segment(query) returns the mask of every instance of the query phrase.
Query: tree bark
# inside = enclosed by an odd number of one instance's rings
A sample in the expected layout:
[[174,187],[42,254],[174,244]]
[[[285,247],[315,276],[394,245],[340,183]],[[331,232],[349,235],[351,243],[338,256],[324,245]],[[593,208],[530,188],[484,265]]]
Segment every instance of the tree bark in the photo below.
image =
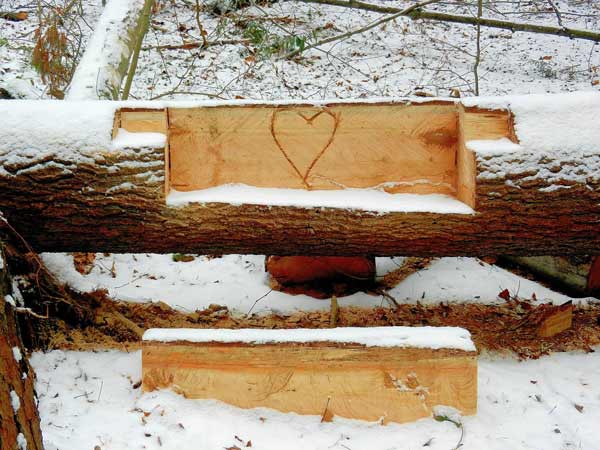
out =
[[20,326],[16,316],[17,312],[16,300],[19,296],[13,294],[11,281],[7,263],[4,258],[2,241],[0,239],[0,450],[43,450],[43,444],[34,386],[35,380],[35,374],[26,358],[26,350],[22,342]]
[[[600,216],[600,185],[596,182],[594,191],[578,185],[547,192],[539,190],[548,185],[542,180],[527,183],[524,188],[505,183],[509,179],[519,182],[519,177],[512,175],[479,181],[476,193],[478,204],[476,215],[417,213],[393,213],[384,215],[340,209],[303,208],[221,204],[191,205],[179,208],[167,207],[163,191],[164,175],[162,150],[148,152],[146,156],[112,155],[93,165],[82,165],[68,178],[51,166],[43,167],[25,177],[18,176],[14,179],[0,178],[0,207],[22,235],[26,237],[36,251],[89,252],[183,252],[207,254],[244,253],[286,255],[402,255],[406,256],[596,254],[600,251],[598,220]],[[124,169],[116,174],[109,167],[127,162],[154,161],[158,165],[151,171],[146,167]],[[137,184],[132,188],[119,191],[114,189],[128,182]],[[94,186],[94,191],[86,191],[87,186]]]

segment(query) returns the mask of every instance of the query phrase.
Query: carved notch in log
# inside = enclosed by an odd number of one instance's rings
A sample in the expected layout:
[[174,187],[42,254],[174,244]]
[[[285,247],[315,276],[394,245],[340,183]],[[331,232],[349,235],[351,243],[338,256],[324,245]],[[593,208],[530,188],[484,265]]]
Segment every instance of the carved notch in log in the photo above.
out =
[[[569,167],[569,173],[582,172],[600,164],[600,151],[585,151],[575,161],[560,153],[525,151],[517,145],[501,153],[477,153],[470,148],[473,141],[496,143],[499,138],[515,143],[511,111],[467,108],[458,103],[441,101],[412,104],[408,101],[377,104],[265,105],[230,104],[179,108],[176,104],[152,111],[128,102],[127,109],[102,103],[82,119],[75,116],[73,104],[39,105],[49,123],[57,116],[82,134],[70,148],[59,147],[42,133],[36,141],[39,152],[32,153],[17,140],[0,143],[0,208],[37,251],[180,252],[211,254],[235,253],[341,256],[387,255],[428,256],[477,255],[587,255],[600,253],[600,179],[595,174],[580,180],[559,180],[561,167]],[[167,144],[131,142],[116,147],[111,143],[106,111],[112,108],[116,131],[167,133]],[[257,191],[249,198],[214,196],[234,183],[251,184]],[[363,198],[364,193],[380,195],[359,207],[327,206],[330,196],[340,195],[349,203]],[[269,189],[291,189],[277,196],[278,204],[260,204]],[[16,134],[29,132],[24,119],[11,122]],[[392,210],[381,211],[381,196]],[[92,142],[88,136],[106,136]],[[31,102],[28,111],[39,107]]]

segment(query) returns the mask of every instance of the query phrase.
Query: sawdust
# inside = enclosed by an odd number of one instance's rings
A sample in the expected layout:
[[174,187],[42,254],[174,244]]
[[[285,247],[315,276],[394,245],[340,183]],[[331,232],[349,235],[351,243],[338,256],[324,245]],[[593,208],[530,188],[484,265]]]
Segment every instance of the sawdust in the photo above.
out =
[[[537,334],[537,320],[527,320],[536,316],[540,307],[525,301],[513,300],[501,305],[464,304],[414,305],[399,305],[395,307],[360,308],[356,307],[340,308],[337,312],[337,323],[338,327],[351,326],[363,327],[374,326],[459,326],[469,330],[479,351],[507,353],[512,353],[523,359],[534,359],[552,352],[578,350],[593,352],[593,346],[600,345],[600,304],[580,305],[573,309],[573,324],[571,328],[550,338],[540,338]],[[58,320],[54,321],[53,331],[49,337],[48,348],[79,350],[112,348],[131,351],[140,347],[139,331],[151,328],[273,328],[285,329],[302,328],[329,328],[331,321],[330,312],[298,312],[288,316],[273,314],[265,316],[233,316],[225,306],[213,305],[206,309],[188,313],[177,311],[164,303],[139,304],[116,302],[104,297],[101,319],[89,326],[74,330]]]

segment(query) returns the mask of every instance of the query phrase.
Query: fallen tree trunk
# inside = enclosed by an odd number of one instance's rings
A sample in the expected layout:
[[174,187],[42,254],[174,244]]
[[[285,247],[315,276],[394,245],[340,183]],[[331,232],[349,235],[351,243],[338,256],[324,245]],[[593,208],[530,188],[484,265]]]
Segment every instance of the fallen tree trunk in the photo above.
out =
[[508,262],[526,268],[542,278],[554,284],[561,288],[578,295],[595,295],[600,293],[600,258],[589,256],[573,256],[569,257],[559,256],[545,256],[529,257],[525,256],[515,257],[503,257]]
[[[513,32],[525,32],[560,36],[567,37],[571,39],[582,39],[596,42],[600,41],[600,33],[588,30],[572,28],[561,26],[553,26],[522,22],[516,22],[473,16],[467,16],[427,10],[418,7],[406,12],[401,16],[408,17],[413,20],[428,20],[442,22],[462,24],[509,30]],[[299,0],[305,3],[312,3],[337,6],[354,9],[358,9],[386,14],[397,14],[402,12],[402,9],[396,7],[369,3],[358,0]]]
[[19,449],[42,450],[43,444],[34,386],[35,380],[35,374],[26,358],[27,353],[22,340],[20,327],[17,318],[17,307],[18,295],[12,291],[12,282],[4,256],[2,240],[0,240],[0,450],[12,450]]
[[[155,0],[113,0],[106,5],[84,54],[73,76],[67,95],[67,100],[74,100],[119,99],[121,84],[130,67],[130,60],[133,53],[139,52],[139,48],[146,32],[150,11]],[[131,71],[135,72],[134,66]],[[135,60],[137,66],[137,56]]]
[[[0,140],[0,208],[36,251],[183,252],[210,254],[247,253],[282,255],[402,255],[431,256],[458,255],[587,255],[600,253],[600,179],[598,175],[600,152],[593,147],[575,152],[568,149],[538,151],[527,143],[526,129],[515,137],[511,111],[479,109],[451,102],[295,105],[223,105],[183,108],[173,105],[149,112],[129,104],[94,103],[94,109],[75,103],[39,104],[12,102],[16,109],[4,106],[10,132]],[[233,197],[221,189],[237,182],[257,186],[248,198]],[[539,110],[550,117],[563,114],[550,96]],[[562,116],[568,135],[577,136],[582,125]],[[351,205],[376,191],[376,201]],[[168,134],[167,142],[152,135],[138,133],[152,131]],[[323,203],[330,195],[341,195],[341,202]],[[275,204],[259,200],[266,195],[275,195]],[[30,117],[29,121],[14,113],[19,108]],[[565,112],[582,98],[574,95]],[[518,109],[520,100],[512,98],[511,105]]]

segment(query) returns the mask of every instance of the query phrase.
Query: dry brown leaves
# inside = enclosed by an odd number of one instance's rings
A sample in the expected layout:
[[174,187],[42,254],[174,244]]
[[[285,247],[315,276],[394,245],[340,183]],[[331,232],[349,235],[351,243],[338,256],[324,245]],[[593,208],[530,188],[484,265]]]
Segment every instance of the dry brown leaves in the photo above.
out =
[[73,259],[75,268],[80,274],[85,275],[89,274],[93,268],[96,257],[96,253],[81,253],[77,252],[73,254]]
[[[535,316],[539,307],[523,301],[513,301],[500,305],[467,304],[413,305],[401,305],[395,307],[360,308],[356,307],[338,308],[337,326],[371,327],[376,326],[456,326],[468,329],[479,351],[500,352],[511,352],[523,359],[535,359],[552,352],[577,350],[594,351],[592,347],[600,344],[600,304],[576,306],[573,312],[573,325],[570,329],[549,338],[537,337],[537,321],[527,319]],[[82,329],[72,330],[58,324],[50,341],[50,348],[84,349],[105,348],[137,348],[140,342],[130,330],[110,326],[114,323],[123,324],[123,318],[141,329],[185,327],[190,328],[278,328],[282,329],[303,328],[330,328],[330,311],[298,312],[288,316],[278,315],[239,317],[232,316],[226,307],[217,305],[190,313],[179,312],[164,303],[139,304],[116,302],[106,298],[102,301],[111,303],[110,307],[102,307],[104,321]],[[108,320],[107,315],[112,310],[121,318],[117,321]]]

